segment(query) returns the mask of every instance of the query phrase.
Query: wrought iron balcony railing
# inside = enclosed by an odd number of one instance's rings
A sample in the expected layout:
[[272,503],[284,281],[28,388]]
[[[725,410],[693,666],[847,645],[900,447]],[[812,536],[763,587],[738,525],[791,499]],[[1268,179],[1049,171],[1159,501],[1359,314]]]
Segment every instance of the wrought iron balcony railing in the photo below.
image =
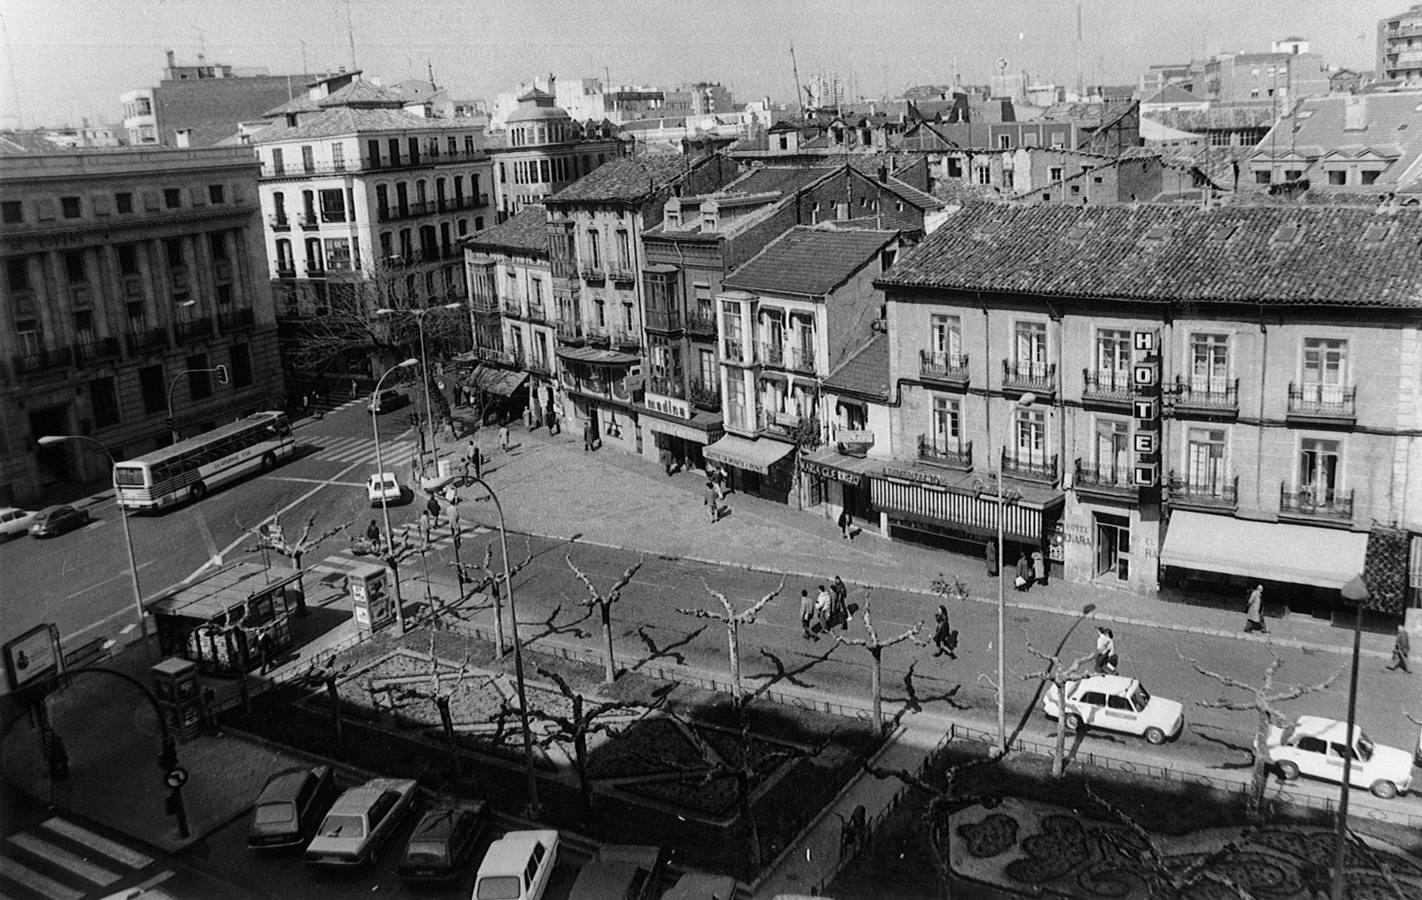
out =
[[969,380],[968,366],[969,356],[922,349],[919,351],[920,361],[920,377],[927,380],[962,386],[967,384]]
[[1296,384],[1290,383],[1288,390],[1288,416],[1311,419],[1347,421],[1355,418],[1356,387],[1310,383]]
[[1033,454],[1020,456],[1008,453],[1005,448],[1001,454],[1001,471],[1005,477],[1023,480],[1053,483],[1057,480],[1058,466],[1058,455]]
[[972,467],[972,441],[948,443],[942,436],[919,434],[918,439],[918,458],[923,462],[963,471],[970,471]]
[[1203,415],[1223,413],[1238,413],[1238,379],[1214,378],[1197,378],[1177,378],[1174,393],[1174,410],[1177,415]]
[[1084,386],[1083,391],[1083,400],[1125,405],[1130,405],[1134,392],[1130,372],[1126,370],[1109,369],[1093,371],[1089,369],[1083,369]]
[[1014,363],[1008,360],[1003,360],[1003,390],[1049,394],[1054,393],[1056,385],[1056,364],[1030,363]]
[[1238,476],[1227,477],[1188,473],[1182,479],[1173,469],[1168,477],[1169,503],[1176,508],[1233,509],[1237,507],[1237,494]]
[[1136,491],[1132,472],[1129,467],[1098,463],[1094,464],[1077,459],[1074,464],[1073,486],[1078,492],[1105,494],[1116,496],[1133,495]]
[[1307,485],[1297,486],[1291,491],[1287,483],[1282,483],[1280,493],[1280,518],[1302,519],[1310,521],[1330,521],[1340,523],[1352,523],[1354,491],[1322,489]]

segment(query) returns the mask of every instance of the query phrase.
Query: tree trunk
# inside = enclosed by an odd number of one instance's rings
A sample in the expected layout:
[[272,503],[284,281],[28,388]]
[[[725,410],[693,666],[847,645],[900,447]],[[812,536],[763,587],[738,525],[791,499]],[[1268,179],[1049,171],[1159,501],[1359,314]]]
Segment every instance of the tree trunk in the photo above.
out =
[[734,772],[736,784],[739,813],[745,825],[747,834],[749,857],[753,870],[760,871],[762,855],[757,826],[750,801],[750,793],[749,774],[743,767]]
[[1058,692],[1059,711],[1053,759],[1052,774],[1054,778],[1061,778],[1064,773],[1065,731],[1065,720],[1066,716],[1065,703],[1065,682],[1059,679],[1053,679],[1053,684]]
[[730,664],[730,670],[734,702],[738,708],[742,705],[742,697],[738,651],[738,623],[733,620],[728,624],[728,637]]
[[450,711],[450,698],[446,696],[437,696],[435,700],[450,757],[450,765],[454,775],[458,777],[460,769],[457,741]]
[[340,745],[343,741],[343,711],[341,707],[339,693],[336,678],[332,674],[328,674],[322,678],[328,696],[331,702],[333,718],[335,744]]
[[1262,821],[1263,800],[1267,778],[1266,753],[1265,749],[1270,716],[1261,708],[1258,714],[1258,723],[1253,742],[1253,764],[1251,780],[1246,809],[1247,817],[1251,823],[1258,823]]
[[603,601],[599,605],[605,639],[606,650],[605,663],[605,683],[611,684],[616,679],[616,671],[610,615],[611,603]]
[[871,680],[872,702],[872,715],[877,733],[882,733],[884,729],[884,723],[882,709],[881,680],[881,659],[882,647],[870,647],[872,659]]
[[304,587],[304,579],[302,573],[302,559],[303,553],[299,551],[292,554],[293,567],[297,573],[297,584],[298,586],[296,616],[303,617],[309,614],[306,603]]
[[[577,775],[582,807],[582,821],[590,826],[593,812],[590,781],[588,777],[587,766],[587,746],[586,733],[583,728],[578,728],[574,737],[574,758],[575,770]],[[581,722],[581,714],[577,713],[576,719]]]

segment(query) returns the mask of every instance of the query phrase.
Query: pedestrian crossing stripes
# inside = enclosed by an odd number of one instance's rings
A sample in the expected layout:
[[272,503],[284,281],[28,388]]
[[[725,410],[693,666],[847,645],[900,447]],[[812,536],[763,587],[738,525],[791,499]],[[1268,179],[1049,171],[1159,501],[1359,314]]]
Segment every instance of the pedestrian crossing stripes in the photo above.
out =
[[[392,536],[397,546],[410,546],[418,549],[425,546],[418,523],[404,523],[399,525],[392,525]],[[311,567],[315,571],[330,574],[349,575],[352,568],[370,560],[355,560],[339,555],[333,555]],[[453,534],[447,522],[435,529],[429,542],[430,549],[439,550],[446,549],[453,546]],[[460,535],[462,540],[467,540],[472,536],[490,534],[492,529],[483,525],[461,521],[460,526]]]
[[154,863],[153,857],[61,817],[52,817],[35,828],[9,835],[0,849],[0,898],[38,895],[49,900],[83,900],[92,893],[97,894]]
[[[358,437],[322,437],[311,457],[320,460],[347,463],[364,461],[374,464],[376,459],[374,442],[368,438]],[[409,441],[381,443],[380,463],[388,470],[395,466],[410,464],[418,454],[418,448]]]

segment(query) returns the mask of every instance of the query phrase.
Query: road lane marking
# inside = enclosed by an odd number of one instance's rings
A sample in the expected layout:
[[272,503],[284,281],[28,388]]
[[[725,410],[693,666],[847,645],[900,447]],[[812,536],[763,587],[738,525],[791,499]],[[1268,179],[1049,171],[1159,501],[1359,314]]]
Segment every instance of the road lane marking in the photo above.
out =
[[[130,573],[125,571],[72,593],[65,598],[67,600],[76,598],[116,580],[125,579],[130,578]],[[136,566],[139,571],[151,565],[153,561],[149,560]]]
[[0,855],[0,874],[11,880],[43,895],[51,900],[82,900],[84,893],[73,889],[55,880],[34,871],[25,866],[6,857]]
[[81,844],[91,847],[106,855],[135,869],[143,869],[154,861],[151,857],[69,821],[59,817],[54,817],[42,823],[41,827]]
[[196,515],[199,529],[205,545],[209,552],[209,565],[221,566],[224,554],[219,552],[212,534],[200,507],[195,506],[194,511]]
[[76,875],[101,886],[108,886],[119,880],[122,876],[91,862],[73,853],[26,833],[13,835],[8,839],[11,843],[49,862],[62,867]]
[[337,481],[329,479],[318,479],[287,476],[282,476],[269,479],[296,483],[301,483],[323,485],[329,485],[360,488],[367,486],[363,483]]

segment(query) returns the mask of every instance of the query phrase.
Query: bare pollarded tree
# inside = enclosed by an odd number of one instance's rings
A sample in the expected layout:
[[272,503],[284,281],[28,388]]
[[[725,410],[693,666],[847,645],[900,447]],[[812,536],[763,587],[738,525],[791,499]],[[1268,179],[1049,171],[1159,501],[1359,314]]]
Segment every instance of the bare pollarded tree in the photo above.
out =
[[710,587],[709,583],[702,581],[708,593],[721,604],[722,609],[718,611],[701,608],[677,608],[680,613],[698,618],[712,619],[719,622],[726,628],[730,666],[730,674],[736,707],[743,705],[744,693],[741,684],[739,646],[739,631],[742,626],[753,624],[759,614],[769,602],[779,595],[785,584],[785,578],[783,574],[777,587],[741,612],[737,612],[725,594]]
[[301,616],[307,615],[302,564],[303,556],[319,547],[324,541],[348,529],[352,523],[348,521],[313,536],[316,520],[314,513],[308,518],[299,536],[294,539],[289,538],[279,520],[279,514],[274,513],[269,522],[248,530],[256,539],[256,544],[246,548],[248,553],[271,551],[290,559],[297,574],[298,593],[296,615]]
[[1065,663],[1060,653],[1050,654],[1037,649],[1032,643],[1024,627],[1024,642],[1028,653],[1044,662],[1044,667],[1039,671],[1023,675],[1023,679],[1049,683],[1056,694],[1060,705],[1053,757],[1052,775],[1059,778],[1064,775],[1065,745],[1065,736],[1068,731],[1076,731],[1080,726],[1079,719],[1072,728],[1069,722],[1075,715],[1065,712],[1066,684],[1092,675],[1095,653],[1088,653]]
[[885,728],[882,708],[882,655],[884,650],[905,641],[912,641],[921,647],[925,643],[916,639],[923,627],[923,620],[895,637],[885,640],[881,639],[874,625],[870,608],[870,600],[867,591],[861,612],[861,618],[868,637],[845,639],[838,634],[834,635],[835,643],[862,647],[870,653],[871,663],[872,718],[876,729],[881,734]]
[[627,568],[610,589],[605,592],[599,592],[588,577],[573,561],[570,552],[565,558],[568,567],[583,584],[588,592],[589,598],[582,603],[590,609],[596,608],[599,614],[605,639],[604,679],[608,684],[616,680],[616,672],[611,621],[611,608],[621,597],[621,592],[631,581],[643,564],[643,559],[639,558],[635,564]]
[[1257,717],[1252,747],[1253,763],[1250,791],[1247,797],[1246,811],[1251,822],[1261,821],[1264,794],[1267,777],[1267,759],[1266,742],[1270,725],[1286,726],[1288,719],[1278,708],[1278,704],[1327,689],[1344,672],[1341,666],[1325,680],[1311,685],[1294,685],[1275,689],[1274,677],[1284,661],[1270,644],[1271,661],[1265,669],[1258,684],[1250,684],[1230,676],[1205,669],[1195,660],[1177,652],[1179,656],[1200,674],[1248,695],[1244,700],[1221,699],[1195,702],[1202,707],[1251,712]]

